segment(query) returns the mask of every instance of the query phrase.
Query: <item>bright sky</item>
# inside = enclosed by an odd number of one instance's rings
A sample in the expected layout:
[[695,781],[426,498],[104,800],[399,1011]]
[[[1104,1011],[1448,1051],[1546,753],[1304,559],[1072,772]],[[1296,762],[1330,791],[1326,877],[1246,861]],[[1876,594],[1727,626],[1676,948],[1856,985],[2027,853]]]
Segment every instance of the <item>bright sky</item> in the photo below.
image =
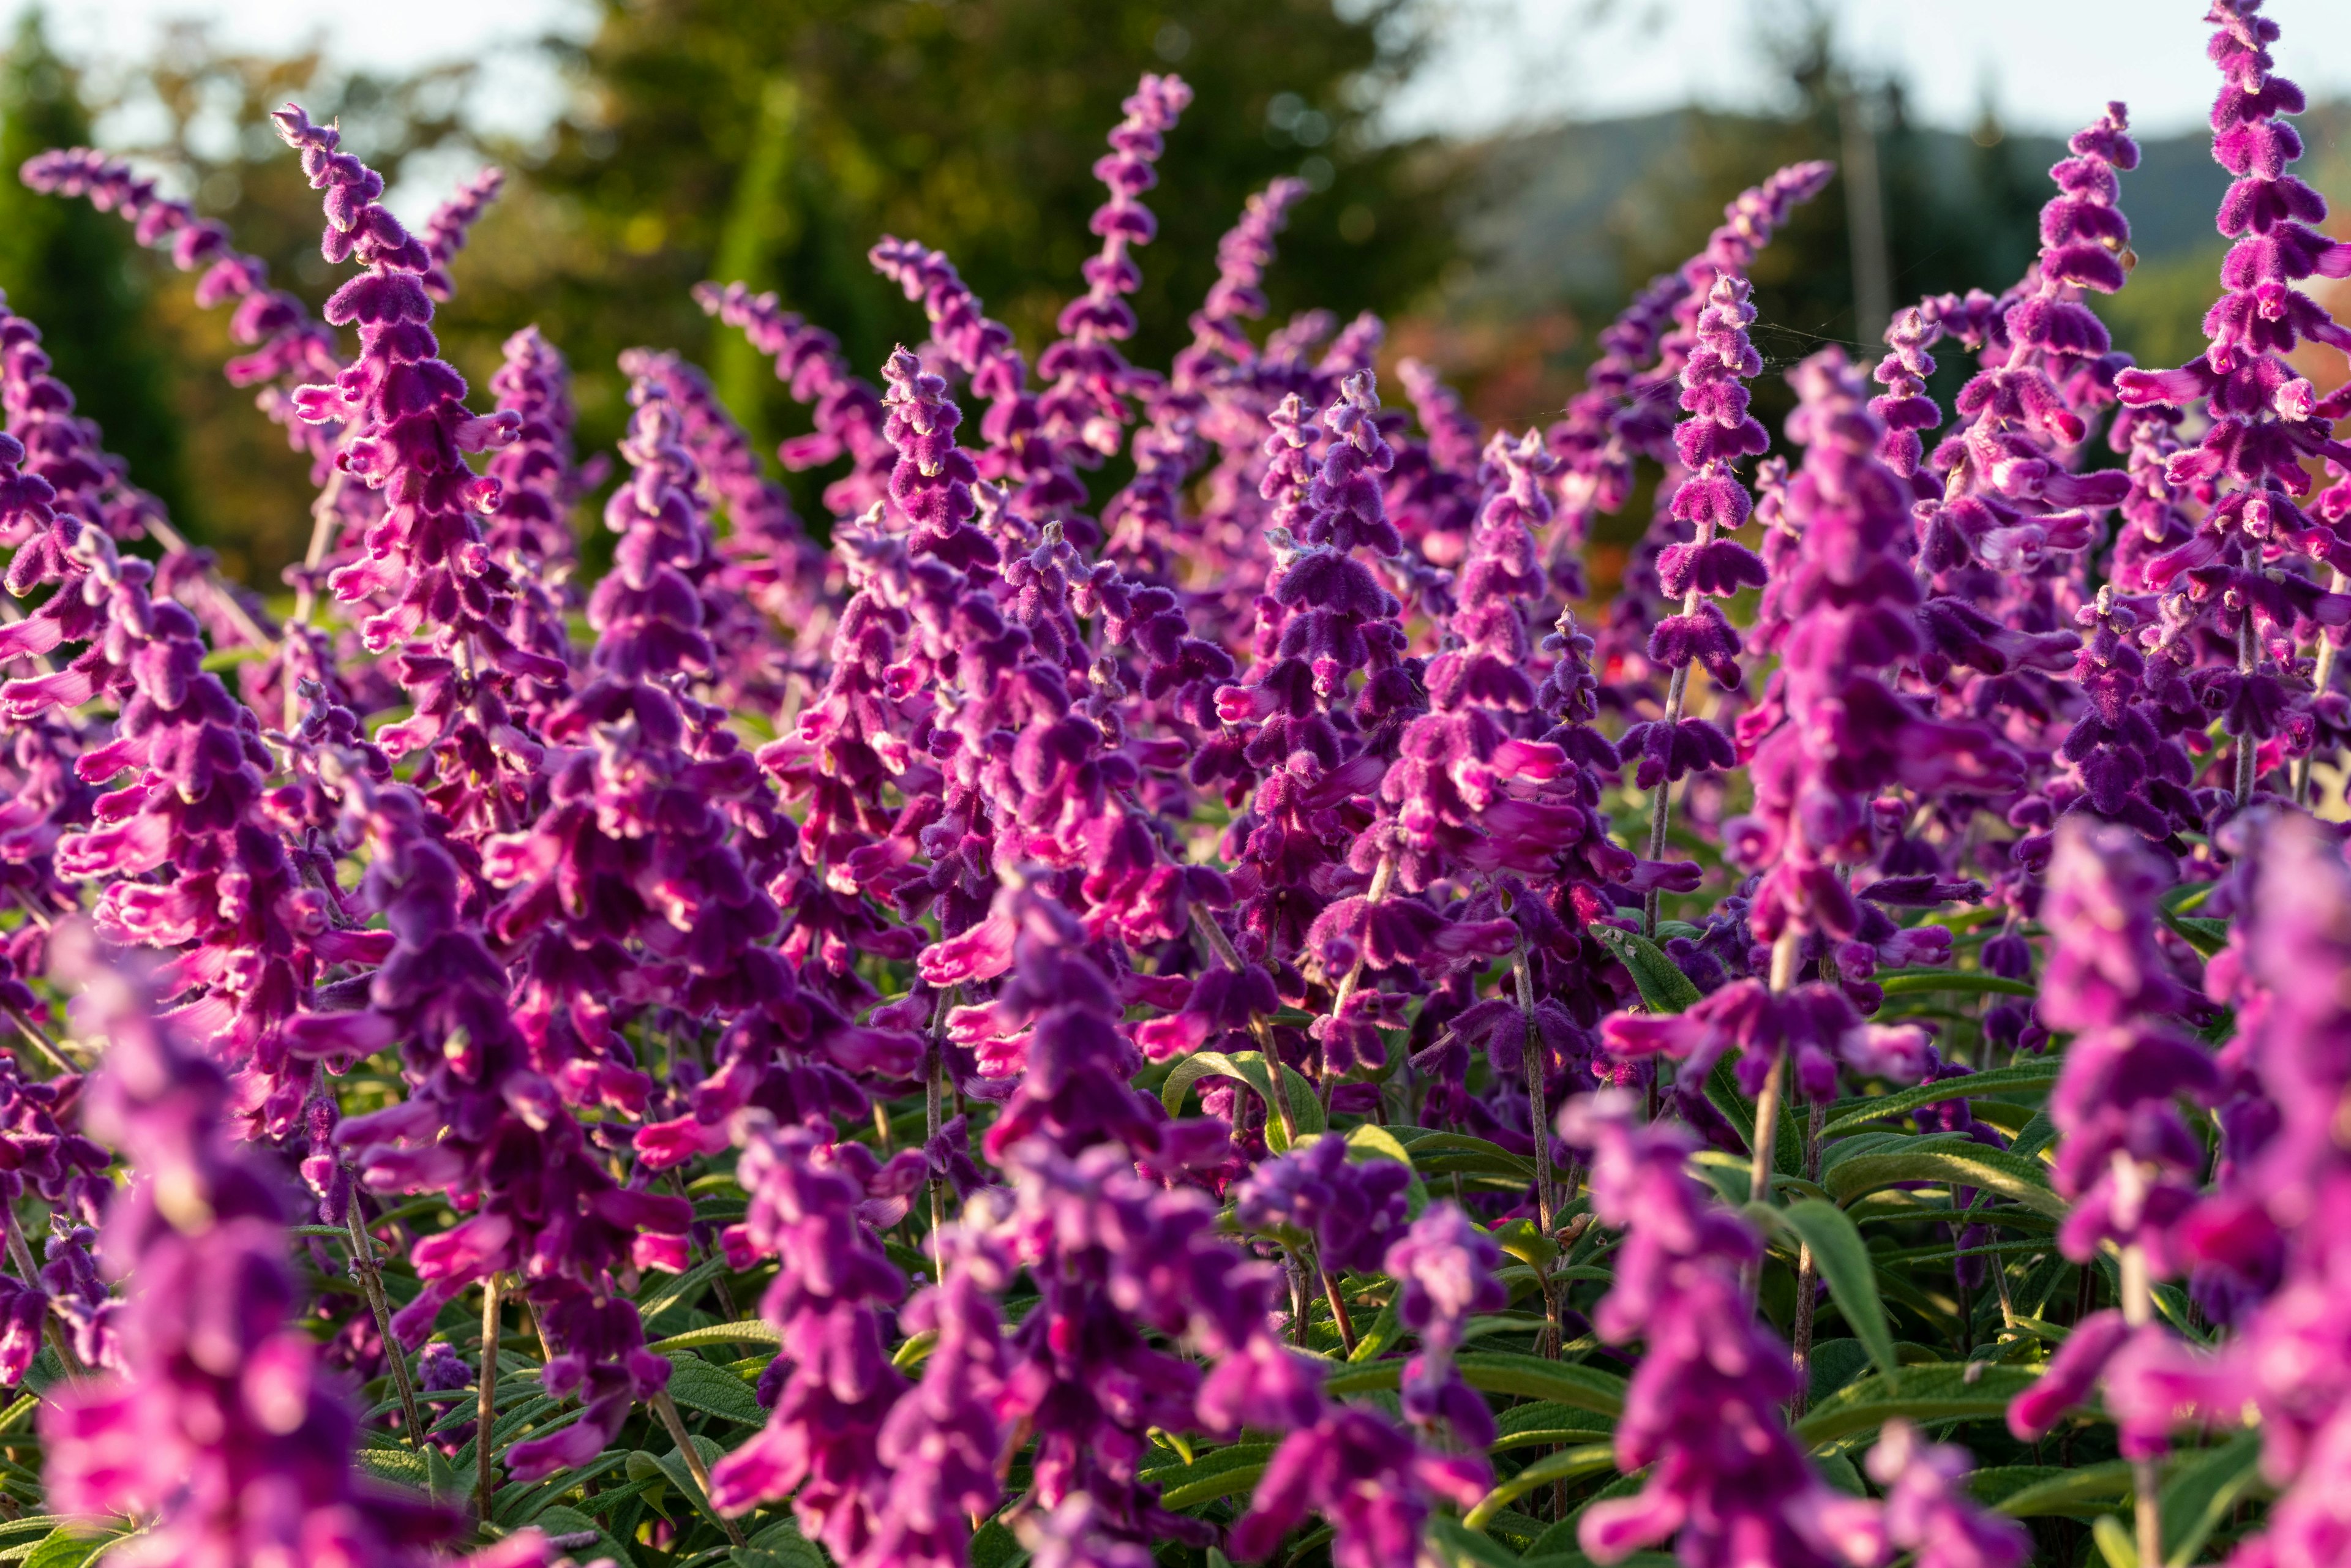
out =
[[[2063,131],[2080,126],[2113,96],[2130,101],[2136,125],[2150,134],[2186,129],[2200,120],[2215,85],[2204,51],[2203,0],[1422,0],[1439,19],[1446,42],[1394,112],[1400,128],[1478,133],[1526,119],[1610,117],[1696,99],[1726,108],[1766,102],[1775,85],[1764,41],[1814,9],[1835,16],[1850,58],[1902,72],[1921,118],[1955,127],[1971,122],[1988,94],[2012,127]],[[497,90],[484,99],[508,123],[547,114],[554,102],[553,80],[520,59],[529,40],[549,30],[577,32],[588,24],[589,0],[49,0],[58,42],[79,59],[117,61],[146,52],[165,18],[206,17],[225,42],[289,48],[320,36],[339,57],[396,68],[461,57],[492,60]],[[2267,11],[2285,27],[2280,65],[2315,95],[2351,94],[2351,0],[2272,0]],[[0,14],[21,11],[28,0],[0,0]],[[1167,0],[1171,16],[1181,16],[1185,0]]]
[[[1973,123],[1988,93],[2011,128],[2067,133],[2092,120],[2110,98],[2127,101],[2137,128],[2155,135],[2201,124],[2218,83],[2206,55],[2205,0],[1434,0],[1445,11],[1447,43],[1395,112],[1410,128],[1479,131],[1530,117],[1606,118],[1696,100],[1726,107],[1763,103],[1776,88],[1766,42],[1816,10],[1834,18],[1848,60],[1901,74],[1918,118],[1955,128]],[[2281,24],[2280,68],[2314,97],[2351,94],[2351,0],[2271,0],[2265,13]]]

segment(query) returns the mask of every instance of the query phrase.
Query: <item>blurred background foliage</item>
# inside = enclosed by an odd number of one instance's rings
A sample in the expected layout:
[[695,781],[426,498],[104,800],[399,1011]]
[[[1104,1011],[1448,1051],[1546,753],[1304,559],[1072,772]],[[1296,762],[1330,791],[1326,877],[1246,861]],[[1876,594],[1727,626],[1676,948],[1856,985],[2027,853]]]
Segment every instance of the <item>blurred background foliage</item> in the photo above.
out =
[[[0,157],[9,173],[29,152],[127,125],[110,143],[161,174],[316,305],[336,281],[317,253],[318,200],[266,126],[266,110],[297,97],[402,189],[444,189],[484,161],[509,170],[509,186],[454,268],[459,293],[440,318],[445,350],[486,396],[501,340],[535,320],[574,362],[587,451],[610,445],[627,415],[616,354],[638,342],[680,349],[706,364],[764,450],[807,425],[763,361],[694,307],[687,289],[702,277],[743,278],[836,333],[861,367],[925,331],[919,310],[871,272],[864,252],[884,232],[941,246],[1033,356],[1080,280],[1104,135],[1141,70],[1179,70],[1197,93],[1161,165],[1159,239],[1144,252],[1138,362],[1164,365],[1214,276],[1216,243],[1251,192],[1279,173],[1302,174],[1317,193],[1295,212],[1270,282],[1275,311],[1376,309],[1390,320],[1388,357],[1415,352],[1445,369],[1488,423],[1520,427],[1553,418],[1593,353],[1593,337],[1637,284],[1695,250],[1731,195],[1787,161],[1844,154],[1858,114],[1877,158],[1890,299],[2013,282],[2030,263],[2057,139],[2008,134],[1990,110],[1967,131],[1914,123],[1899,81],[1855,78],[1818,26],[1779,42],[1782,109],[1772,115],[1683,111],[1533,127],[1471,143],[1384,137],[1382,107],[1426,56],[1434,12],[1412,0],[1086,0],[1081,24],[1068,0],[601,0],[586,33],[541,46],[559,60],[565,98],[556,123],[526,143],[488,134],[473,114],[488,85],[465,65],[394,77],[337,68],[315,51],[267,57],[226,49],[195,24],[170,30],[155,57],[89,82],[56,57],[34,16],[15,37],[0,76]],[[146,485],[239,576],[271,589],[308,538],[308,467],[221,377],[226,322],[111,217],[28,193],[0,178],[0,288],[43,329],[60,370]],[[2123,192],[2141,260],[2128,290],[2102,307],[2122,346],[2152,364],[2195,354],[2221,249],[2210,223],[2224,179],[2199,134],[2156,140]],[[1848,190],[1841,179],[1792,223],[1758,265],[1759,344],[1774,368],[1858,334]],[[2339,106],[2304,116],[2311,177],[2338,198],[2351,183]],[[1645,506],[1598,541],[1604,558],[1640,531]],[[1770,372],[1758,389],[1770,424],[1788,398]],[[820,475],[792,481],[810,517]],[[1946,395],[1968,368],[1949,354]]]

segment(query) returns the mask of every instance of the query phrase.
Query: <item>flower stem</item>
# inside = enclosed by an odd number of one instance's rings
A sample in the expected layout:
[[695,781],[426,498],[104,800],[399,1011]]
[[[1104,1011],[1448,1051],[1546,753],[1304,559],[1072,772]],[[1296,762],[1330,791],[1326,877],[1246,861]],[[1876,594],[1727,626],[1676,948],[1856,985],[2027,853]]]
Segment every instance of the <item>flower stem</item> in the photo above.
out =
[[[0,1215],[5,1215],[7,1249],[26,1285],[37,1289],[41,1287],[37,1265],[12,1206],[0,1202]],[[68,1378],[78,1378],[84,1370],[77,1358],[71,1353],[61,1324],[54,1312],[44,1311],[44,1333]]]
[[1352,1322],[1346,1311],[1339,1283],[1326,1264],[1322,1263],[1318,1258],[1318,1273],[1345,1356],[1352,1358],[1356,1349],[1357,1340]]
[[[1792,1414],[1800,1417],[1807,1408],[1809,1394],[1809,1365],[1815,1327],[1817,1262],[1808,1244],[1800,1247],[1792,1334],[1792,1356],[1799,1380]],[[1805,1176],[1810,1181],[1818,1182],[1821,1160],[1821,1144],[1826,1118],[1826,1103],[1815,1100],[1809,1104],[1804,1153]]]
[[[944,1045],[946,1016],[956,987],[940,993],[930,1025],[925,1062],[925,1159],[932,1158],[932,1146],[940,1135],[943,1115],[945,1064]],[[945,1192],[941,1174],[935,1168],[929,1174],[927,1185],[931,1224],[931,1239],[935,1283],[944,1284],[944,1256]]]
[[[1341,980],[1334,991],[1328,1016],[1334,1026],[1347,1003],[1358,987],[1366,965],[1365,956],[1360,953],[1349,971]],[[1384,899],[1392,883],[1395,867],[1393,856],[1384,854],[1377,863],[1367,894],[1367,905],[1375,906]],[[1327,1065],[1327,1040],[1318,1047],[1318,1075],[1322,1095],[1327,1111],[1332,1086]]]
[[[2250,805],[2257,777],[2258,736],[2249,729],[2238,737],[2235,763],[2235,809],[2241,812]],[[2248,605],[2242,612],[2238,635],[2240,673],[2250,676],[2257,669],[2257,654],[2252,608]]]
[[402,1349],[393,1333],[388,1301],[378,1271],[371,1241],[360,1215],[360,1196],[355,1184],[347,1206],[347,1224],[354,1266],[376,1319],[380,1336],[401,1404],[411,1447],[422,1449],[425,1432]]
[[[1521,1012],[1524,1033],[1521,1054],[1530,1106],[1531,1132],[1534,1147],[1538,1222],[1542,1244],[1550,1244],[1556,1221],[1550,1152],[1548,1096],[1523,928],[1516,929],[1513,970],[1518,1004]],[[1547,1322],[1543,1343],[1547,1354],[1556,1358],[1564,1335],[1554,1280],[1539,1245],[1534,1253],[1536,1274],[1544,1297]]]
[[[1667,776],[1660,779],[1654,790],[1647,858],[1653,862],[1663,860],[1667,849],[1670,817],[1672,779],[1669,768]],[[1671,757],[1671,731],[1677,727],[1685,704],[1689,672],[1687,664],[1675,669],[1668,685],[1663,722],[1668,729],[1667,756]],[[1662,891],[1652,887],[1644,896],[1644,935],[1654,940],[1661,905]]]
[[[2161,1563],[2160,1496],[2157,1460],[2151,1458],[2134,1459],[2135,1522],[2139,1563],[2148,1565]],[[2126,1323],[2135,1330],[2150,1322],[2154,1315],[2149,1264],[2143,1246],[2136,1243],[2122,1248],[2120,1271],[2120,1303]]]
[[49,1062],[62,1072],[74,1073],[83,1070],[69,1060],[59,1044],[52,1039],[27,1016],[13,1007],[5,1009],[8,1018],[22,1034]]
[[495,1271],[483,1280],[483,1304],[475,1435],[478,1517],[486,1534],[490,1525],[493,1495],[495,1406],[499,1332],[499,1282]]
[[[654,1393],[649,1402],[674,1441],[693,1479],[701,1490],[704,1501],[715,1516],[716,1512],[709,1469],[698,1448],[693,1442],[674,1403],[666,1390]],[[720,1516],[719,1521],[730,1542],[737,1547],[747,1545],[747,1541],[737,1521]]]
[[[1269,1112],[1280,1124],[1290,1144],[1294,1145],[1299,1135],[1281,1079],[1281,1064],[1268,1021],[1253,1013],[1249,1025],[1268,1063],[1269,1076],[1273,1091]],[[1202,905],[1193,903],[1190,913],[1196,929],[1228,969],[1239,974],[1246,965],[1228,938]]]

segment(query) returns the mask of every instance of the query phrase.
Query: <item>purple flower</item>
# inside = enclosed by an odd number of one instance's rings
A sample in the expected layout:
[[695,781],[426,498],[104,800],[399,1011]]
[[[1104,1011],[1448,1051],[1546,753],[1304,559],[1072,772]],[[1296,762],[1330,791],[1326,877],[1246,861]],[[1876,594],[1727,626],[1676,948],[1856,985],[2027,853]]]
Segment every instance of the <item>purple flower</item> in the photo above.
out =
[[904,1195],[921,1180],[921,1155],[904,1154],[885,1170],[862,1145],[825,1145],[805,1129],[754,1123],[749,1127],[737,1176],[752,1197],[747,1218],[725,1236],[730,1268],[746,1272],[766,1256],[779,1258],[780,1270],[762,1299],[761,1316],[778,1331],[783,1350],[761,1383],[772,1411],[764,1431],[712,1467],[712,1502],[725,1512],[744,1512],[758,1503],[790,1496],[803,1529],[844,1562],[854,1561],[868,1542],[889,1477],[877,1462],[874,1442],[883,1420],[907,1384],[885,1353],[883,1312],[904,1297],[905,1278],[886,1258],[871,1226],[904,1212]]
[[1396,1280],[1398,1320],[1419,1337],[1421,1347],[1402,1373],[1402,1403],[1406,1418],[1425,1430],[1445,1421],[1461,1444],[1473,1450],[1485,1448],[1494,1441],[1494,1419],[1483,1398],[1462,1380],[1452,1361],[1472,1314],[1499,1312],[1508,1302],[1508,1292],[1495,1275],[1502,1259],[1499,1247],[1453,1204],[1434,1204],[1386,1251],[1384,1269]]
[[86,986],[77,1008],[87,1028],[108,1040],[108,1065],[90,1089],[92,1129],[115,1147],[135,1151],[134,1179],[110,1214],[101,1249],[109,1277],[135,1283],[115,1319],[127,1373],[62,1384],[40,1413],[48,1499],[59,1511],[90,1521],[131,1514],[148,1523],[138,1550],[159,1561],[199,1563],[333,1560],[373,1565],[423,1564],[431,1544],[454,1533],[457,1521],[444,1511],[360,1481],[354,1466],[359,1423],[319,1366],[313,1339],[292,1322],[296,1288],[287,1269],[280,1185],[269,1166],[230,1136],[230,1082],[177,1035],[136,979],[104,966],[83,934],[58,950],[60,967]]
[[1475,1505],[1490,1485],[1490,1471],[1480,1458],[1427,1453],[1407,1435],[1371,1410],[1332,1405],[1316,1424],[1283,1440],[1256,1487],[1250,1510],[1234,1526],[1229,1545],[1236,1559],[1250,1563],[1270,1556],[1289,1530],[1310,1516],[1327,1521],[1335,1531],[1331,1556],[1337,1568],[1405,1568],[1421,1558],[1425,1529],[1436,1498],[1448,1500],[1465,1510]]
[[2312,492],[2311,459],[2351,456],[2332,433],[2346,406],[2342,393],[2322,400],[2285,358],[2304,339],[2351,349],[2351,336],[2301,284],[2307,278],[2351,277],[2351,245],[2331,241],[2316,229],[2327,211],[2322,196],[2286,169],[2304,151],[2301,137],[2282,117],[2301,111],[2304,96],[2294,82],[2273,73],[2277,25],[2260,16],[2260,0],[2214,0],[2207,18],[2216,28],[2209,52],[2223,80],[2210,114],[2214,158],[2235,177],[2221,202],[2217,227],[2232,244],[2222,268],[2222,295],[2205,319],[2208,351],[2176,371],[2123,371],[2115,382],[2123,402],[2135,408],[2183,409],[2200,399],[2210,424],[2197,444],[2168,451],[2161,474],[2168,486],[2210,497],[2190,536],[2138,566],[2138,576],[2156,591],[2187,589],[2194,618],[2237,643],[2235,666],[2199,672],[2205,699],[2239,739],[2235,805],[2241,809],[2261,771],[2257,749],[2277,733],[2289,699],[2284,683],[2263,668],[2256,616],[2289,637],[2304,622],[2340,627],[2351,614],[2351,605],[2296,570],[2293,556],[2351,566],[2351,548],[2328,520],[2312,516],[2297,503]]
[[1759,610],[1757,646],[1782,659],[1761,704],[1740,720],[1740,743],[1751,749],[1756,810],[1725,827],[1726,848],[1734,862],[1761,874],[1750,916],[1758,938],[1773,941],[1784,930],[1851,939],[1861,932],[1863,908],[1837,867],[1872,857],[1867,802],[1896,784],[1927,794],[1953,788],[1991,793],[2018,781],[2020,758],[1984,726],[1928,718],[1885,682],[1888,668],[1919,654],[1918,591],[1908,559],[1907,486],[1875,455],[1883,429],[1865,405],[1859,381],[1838,350],[1815,355],[1790,375],[1801,399],[1788,433],[1805,448],[1804,465],[1775,511],[1771,578]]
[[1787,1346],[1758,1322],[1739,1275],[1760,1254],[1760,1242],[1741,1220],[1719,1207],[1684,1166],[1692,1140],[1671,1124],[1637,1124],[1629,1096],[1612,1091],[1572,1102],[1561,1113],[1562,1136],[1592,1153],[1590,1177],[1595,1214],[1626,1232],[1615,1256],[1614,1282],[1593,1313],[1593,1326],[1609,1343],[1645,1343],[1615,1436],[1617,1467],[1627,1473],[1655,1467],[1638,1496],[1591,1504],[1583,1512],[1577,1537],[1586,1552],[1604,1563],[1672,1538],[1685,1563],[1726,1567],[1738,1563],[1873,1565],[1884,1555],[1884,1529],[1874,1505],[1834,1492],[1821,1479],[1789,1431],[1780,1406],[1798,1390]]
[[969,1520],[994,1511],[1001,1496],[1000,1458],[1008,1437],[998,1414],[1006,1391],[1007,1355],[997,1297],[1008,1281],[1009,1263],[986,1229],[985,1217],[977,1214],[933,1239],[945,1261],[941,1282],[919,1291],[900,1317],[907,1333],[935,1334],[919,1382],[894,1402],[879,1434],[875,1455],[888,1483],[869,1544],[860,1555],[843,1560],[852,1568],[897,1564],[912,1568],[963,1568],[968,1560]]
[[1303,1147],[1260,1164],[1237,1192],[1236,1218],[1244,1228],[1262,1231],[1280,1227],[1305,1234],[1324,1268],[1367,1272],[1379,1269],[1392,1241],[1403,1227],[1410,1168],[1395,1161],[1376,1158],[1351,1163],[1345,1138],[1327,1134]]
[[499,168],[487,167],[462,183],[430,216],[420,237],[432,264],[423,276],[423,287],[434,300],[445,303],[455,291],[447,270],[455,255],[464,248],[472,228],[502,191],[505,176]]
[[2075,1204],[2059,1235],[2065,1254],[2086,1265],[2104,1241],[2143,1248],[2158,1276],[2180,1272],[2177,1227],[2195,1199],[2207,1157],[2201,1143],[2176,1107],[2180,1097],[2209,1105],[2220,1096],[2220,1076],[2208,1051],[2161,1021],[2187,999],[2158,945],[2156,912],[2168,868],[2135,834],[2121,827],[2073,821],[2061,830],[2042,912],[2053,942],[2039,1016],[2052,1030],[2075,1031],[2047,1109],[2061,1135],[2053,1180]]
[[360,353],[332,382],[297,388],[293,401],[307,421],[349,424],[337,465],[384,496],[388,506],[381,524],[370,531],[362,558],[333,574],[333,591],[347,603],[389,595],[391,601],[362,626],[370,647],[380,651],[432,622],[444,649],[460,643],[508,674],[560,675],[560,664],[517,648],[507,634],[508,580],[478,548],[482,533],[474,515],[496,509],[501,486],[466,466],[463,453],[495,451],[513,442],[521,419],[509,410],[477,418],[464,404],[464,380],[436,355],[432,301],[423,283],[434,257],[380,204],[382,177],[340,148],[338,130],[313,125],[298,105],[274,115],[280,138],[301,153],[305,176],[327,195],[322,253],[331,264],[354,259],[366,270],[340,287],[323,310],[329,323],[356,327]]
[[823,502],[837,517],[855,517],[883,497],[895,455],[883,434],[883,410],[873,386],[852,373],[833,336],[781,309],[773,292],[753,296],[741,282],[720,286],[707,282],[696,285],[693,296],[707,315],[742,331],[754,347],[775,361],[777,379],[786,383],[796,402],[813,404],[814,431],[783,443],[778,453],[787,468],[799,470],[825,464],[846,453],[852,459],[851,473],[826,487]]
[[1893,1547],[1916,1552],[1918,1568],[2015,1568],[2026,1559],[2032,1541],[2021,1521],[1986,1511],[1970,1497],[1961,1482],[1973,1465],[1965,1451],[1952,1446],[1928,1444],[1907,1420],[1897,1419],[1886,1423],[1866,1462],[1869,1477],[1886,1489],[1885,1526],[1886,1540]]
[[376,1192],[444,1191],[465,1218],[411,1249],[422,1291],[392,1319],[394,1333],[411,1344],[424,1338],[439,1309],[476,1281],[507,1270],[519,1273],[559,1355],[545,1379],[550,1396],[582,1390],[590,1410],[580,1422],[517,1445],[507,1455],[510,1476],[531,1479],[592,1458],[618,1429],[634,1399],[661,1390],[670,1364],[645,1350],[634,1303],[613,1295],[613,1271],[636,1265],[683,1270],[689,1204],[618,1182],[596,1157],[554,1082],[536,1066],[507,996],[506,972],[463,907],[468,891],[445,827],[406,786],[378,784],[354,769],[344,773],[347,841],[369,852],[360,899],[385,918],[395,943],[370,979],[368,1017],[382,1020],[400,1042],[409,1098],[340,1124],[336,1143],[351,1152],[366,1186]]

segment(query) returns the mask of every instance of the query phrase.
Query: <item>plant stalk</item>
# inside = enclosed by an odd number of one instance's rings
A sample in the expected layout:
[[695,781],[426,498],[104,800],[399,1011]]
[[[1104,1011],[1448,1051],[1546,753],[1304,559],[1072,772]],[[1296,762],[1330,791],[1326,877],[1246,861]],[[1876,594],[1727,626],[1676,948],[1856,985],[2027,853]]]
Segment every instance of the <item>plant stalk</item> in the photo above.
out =
[[[1366,966],[1366,955],[1360,954],[1334,990],[1328,1015],[1334,1024],[1358,987]],[[1395,867],[1393,857],[1384,854],[1377,863],[1367,894],[1367,905],[1377,906],[1385,897],[1392,883]],[[1327,1042],[1318,1042],[1318,1085],[1327,1110],[1332,1086],[1327,1062]]]
[[[1677,665],[1669,678],[1663,719],[1667,734],[1668,771],[1655,788],[1652,807],[1648,859],[1654,862],[1663,860],[1667,843],[1672,779],[1670,763],[1674,736],[1686,709],[1689,664]],[[1661,905],[1661,890],[1652,888],[1644,896],[1644,935],[1654,941]],[[1686,591],[1681,613],[1686,617],[1696,613],[1700,597],[1697,588]],[[1711,540],[1716,528],[1710,520],[1698,524],[1697,543],[1702,545]]]
[[354,1266],[375,1316],[386,1359],[390,1365],[412,1448],[421,1449],[426,1434],[402,1349],[394,1334],[388,1301],[376,1264],[371,1240],[360,1218],[359,1192],[355,1182],[347,1207],[347,1224]]
[[[1792,1333],[1792,1358],[1799,1378],[1798,1390],[1792,1405],[1792,1416],[1802,1416],[1809,1403],[1809,1365],[1815,1327],[1817,1265],[1812,1250],[1807,1243],[1800,1248]],[[1821,1160],[1821,1144],[1828,1109],[1823,1102],[1813,1101],[1808,1109],[1804,1159],[1806,1179],[1818,1182]]]
[[[944,1046],[946,1016],[956,988],[939,993],[928,1032],[925,1069],[925,1160],[932,1158],[932,1146],[940,1136],[943,1116],[945,1065]],[[933,1168],[927,1180],[935,1283],[945,1283],[944,1256],[945,1192],[941,1173]]]
[[[1523,1026],[1522,1061],[1530,1106],[1531,1132],[1534,1146],[1538,1225],[1541,1242],[1549,1244],[1556,1225],[1550,1148],[1548,1096],[1523,928],[1514,934],[1513,976]],[[1556,1358],[1564,1335],[1556,1289],[1552,1271],[1538,1247],[1534,1267],[1545,1302],[1547,1324],[1544,1338],[1545,1354]]]
[[1318,1259],[1317,1269],[1321,1283],[1346,1357],[1352,1358],[1356,1349],[1357,1336],[1344,1305],[1342,1292],[1338,1281],[1328,1267]]
[[[2238,737],[2235,762],[2235,809],[2241,812],[2249,807],[2257,779],[2258,737],[2249,730]],[[2258,666],[2252,612],[2249,605],[2242,612],[2238,636],[2240,673],[2251,676]]]
[[747,1541],[737,1521],[716,1513],[709,1469],[697,1447],[694,1444],[674,1401],[666,1390],[654,1393],[650,1403],[676,1444],[692,1478],[702,1491],[704,1502],[719,1521],[730,1542],[737,1547],[746,1546]]
[[[2148,1458],[2133,1460],[2136,1533],[2139,1563],[2155,1568],[2162,1563],[2159,1480],[2156,1458]],[[2135,1333],[2154,1322],[2151,1268],[2144,1246],[2136,1243],[2121,1248],[2117,1301],[2126,1324]],[[2144,1172],[2137,1160],[2126,1151],[2116,1150],[2111,1166],[2116,1181],[2116,1206],[2121,1212],[2136,1212],[2144,1201],[2147,1190]]]
[[[1267,1061],[1273,1093],[1269,1111],[1281,1126],[1289,1142],[1294,1146],[1298,1134],[1281,1077],[1281,1064],[1268,1020],[1252,1014],[1249,1022],[1250,1030]],[[1237,974],[1247,967],[1231,942],[1202,905],[1194,903],[1190,911],[1194,926],[1225,967]]]
[[486,1533],[491,1524],[493,1500],[495,1405],[497,1373],[500,1288],[497,1276],[494,1272],[484,1278],[480,1357],[477,1383],[476,1462],[478,1518]]
[[[12,1206],[0,1203],[0,1213],[5,1213],[7,1249],[26,1284],[37,1289],[40,1283],[37,1267]],[[78,1378],[84,1370],[67,1342],[62,1325],[55,1312],[45,1311],[43,1325],[45,1336],[58,1359],[62,1370],[68,1378]]]
[[72,1062],[59,1044],[52,1039],[27,1016],[12,1006],[5,1009],[8,1017],[26,1040],[33,1045],[48,1062],[61,1072],[69,1073],[80,1072],[82,1069]]

